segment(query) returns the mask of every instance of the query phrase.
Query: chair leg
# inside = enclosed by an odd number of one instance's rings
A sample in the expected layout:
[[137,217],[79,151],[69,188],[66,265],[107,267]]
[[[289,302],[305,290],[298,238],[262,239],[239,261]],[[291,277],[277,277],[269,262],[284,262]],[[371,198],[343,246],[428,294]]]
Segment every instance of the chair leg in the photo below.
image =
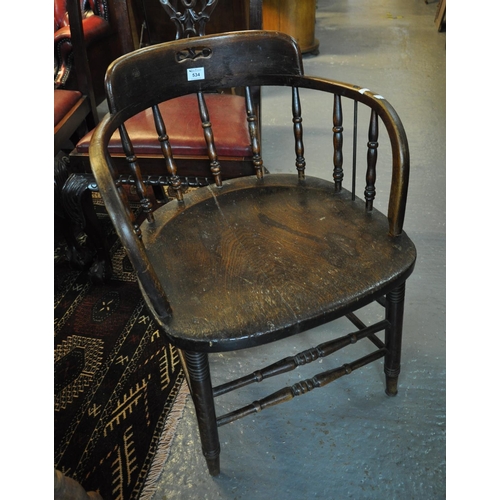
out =
[[100,223],[95,212],[89,187],[89,176],[85,174],[71,174],[62,189],[61,196],[61,200],[65,209],[72,219],[87,235],[89,243],[96,253],[96,257],[89,270],[89,277],[94,283],[101,284],[108,281],[111,277],[112,273],[112,265],[105,233],[101,228]]
[[195,407],[203,453],[207,462],[210,475],[215,476],[219,475],[220,471],[220,463],[219,459],[220,451],[220,447],[215,410],[213,394],[207,353],[203,353],[184,351],[184,356],[189,378],[191,393]]
[[385,342],[388,350],[385,359],[384,370],[386,377],[386,394],[390,396],[395,396],[398,391],[398,378],[400,371],[401,359],[402,337],[404,309],[405,287],[405,282],[386,295],[386,318],[390,324],[385,333]]
[[[55,235],[63,237],[67,246],[67,257],[70,265],[78,269],[83,269],[89,266],[93,257],[92,252],[85,248],[83,248],[78,244],[75,233],[75,225],[69,216],[64,207],[61,200],[61,193],[65,183],[69,177],[68,170],[69,161],[67,157],[57,155],[54,160],[54,211]],[[54,241],[56,245],[60,241]]]

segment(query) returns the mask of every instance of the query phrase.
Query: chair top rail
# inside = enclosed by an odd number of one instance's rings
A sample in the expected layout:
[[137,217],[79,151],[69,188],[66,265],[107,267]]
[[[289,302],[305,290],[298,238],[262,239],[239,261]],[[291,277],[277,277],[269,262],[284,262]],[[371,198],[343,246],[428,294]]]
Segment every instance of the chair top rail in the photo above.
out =
[[266,76],[275,74],[295,76],[304,75],[300,50],[296,42],[289,36],[281,33],[257,30],[250,30],[177,40],[147,47],[121,57],[114,61],[109,67],[106,75],[105,84],[110,112],[116,112],[126,107],[131,107],[131,115],[156,103],[186,94],[202,91],[212,91],[223,88],[252,86]]

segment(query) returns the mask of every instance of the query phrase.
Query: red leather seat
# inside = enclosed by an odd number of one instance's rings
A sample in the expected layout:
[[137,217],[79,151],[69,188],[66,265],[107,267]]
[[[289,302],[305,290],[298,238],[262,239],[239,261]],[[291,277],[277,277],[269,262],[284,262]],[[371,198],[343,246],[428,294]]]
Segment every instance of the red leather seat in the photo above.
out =
[[70,112],[71,108],[76,105],[82,96],[81,92],[77,91],[56,89],[54,92],[54,127],[56,127],[66,115]]
[[[247,124],[240,118],[246,114],[245,100],[242,96],[223,94],[210,94],[205,96],[215,139],[219,141],[217,152],[220,157],[252,157],[252,152]],[[196,95],[187,95],[163,103],[159,106],[166,125],[167,131],[174,155],[206,156],[206,144],[200,120]],[[134,144],[134,152],[138,155],[148,155],[161,154],[161,150],[154,124],[152,111],[149,109],[126,121],[126,128],[129,135]],[[112,154],[123,154],[122,144],[117,131],[110,141],[108,151]],[[77,153],[87,154],[91,137],[93,132],[89,132],[78,144],[76,148]]]

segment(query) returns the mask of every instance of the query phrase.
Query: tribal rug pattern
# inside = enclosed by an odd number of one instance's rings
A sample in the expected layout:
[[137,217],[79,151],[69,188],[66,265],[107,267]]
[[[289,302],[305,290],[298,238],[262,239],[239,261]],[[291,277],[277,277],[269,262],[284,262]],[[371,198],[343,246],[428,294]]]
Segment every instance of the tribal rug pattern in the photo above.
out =
[[104,285],[94,285],[89,281],[85,272],[72,271],[63,257],[55,255],[55,299],[54,454],[55,468],[76,480],[88,491],[98,491],[105,500],[146,500],[154,493],[154,484],[168,455],[169,446],[175,431],[176,424],[182,413],[188,392],[177,352],[164,337],[146,308],[126,254],[119,242],[112,246],[113,274],[111,281]]

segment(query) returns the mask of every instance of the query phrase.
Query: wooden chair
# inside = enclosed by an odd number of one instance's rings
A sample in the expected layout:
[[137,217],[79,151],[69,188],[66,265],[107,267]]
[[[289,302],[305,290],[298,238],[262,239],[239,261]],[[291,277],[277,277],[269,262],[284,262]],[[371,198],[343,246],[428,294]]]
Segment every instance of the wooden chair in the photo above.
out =
[[[392,106],[381,96],[362,87],[304,75],[299,48],[291,37],[276,32],[250,31],[182,40],[150,47],[118,59],[108,70],[106,82],[110,112],[96,129],[90,147],[90,162],[108,213],[134,267],[146,302],[167,336],[182,354],[197,415],[202,446],[210,474],[220,474],[218,427],[325,385],[371,362],[384,358],[387,395],[396,395],[400,365],[405,283],[413,269],[416,257],[415,247],[403,230],[409,171],[409,150],[403,125]],[[345,316],[356,326],[356,331],[219,386],[212,388],[208,355],[256,346],[282,339]],[[183,195],[168,137],[169,131],[159,114],[158,103],[192,93],[196,96],[213,174],[213,183]],[[256,175],[223,181],[206,96],[217,88],[245,86],[249,119]],[[290,87],[291,103],[290,144],[296,159],[297,174],[264,174],[250,87],[266,85]],[[288,387],[258,401],[217,417],[213,398],[328,355],[362,339],[376,349],[358,359]],[[165,157],[164,176],[169,178],[179,198],[154,210],[141,173],[141,164],[126,126],[127,120],[151,107]],[[321,157],[333,157],[333,182],[305,175],[305,127],[302,116],[299,89],[320,94],[325,106],[332,105],[333,131]],[[344,108],[351,101],[368,109],[366,186],[363,201],[343,187],[344,132]],[[129,164],[129,172],[142,196],[140,217],[133,215],[120,180],[121,166],[108,153],[108,144],[118,129]],[[374,208],[376,167],[387,160],[392,174],[387,215]],[[354,311],[376,302],[386,308],[382,319],[364,323]],[[377,162],[379,129],[382,123],[388,135],[388,146]],[[205,78],[190,81],[188,74],[201,71]]]
[[[206,97],[208,108],[212,110],[212,121],[214,133],[220,141],[219,152],[219,162],[224,167],[222,176],[226,179],[254,174],[253,156],[250,136],[246,122],[245,98],[239,90],[234,89],[216,89]],[[160,111],[169,125],[170,141],[183,185],[200,186],[208,184],[211,173],[210,160],[205,151],[204,131],[197,121],[197,103],[194,96],[182,96],[160,105]],[[151,112],[146,111],[136,115],[127,125],[128,133],[136,145],[136,153],[141,160],[144,175],[152,186],[158,203],[165,203],[166,199],[163,187],[170,185],[171,179],[162,175],[164,171],[164,161],[161,142],[158,137]],[[206,27],[217,6],[217,0],[166,0],[161,2],[166,14],[176,28],[176,39],[204,35]],[[89,146],[93,131],[90,131],[77,145],[70,155],[70,171],[75,174],[64,188],[63,197],[68,205],[77,206],[86,190],[95,190],[95,182],[91,173],[89,158]],[[106,242],[101,240],[96,249],[98,257],[91,270],[91,278],[95,281],[105,281],[112,271]],[[118,134],[109,143],[109,152],[117,161],[126,182],[128,171],[126,159]],[[247,0],[249,8],[248,17],[248,28],[253,29],[260,28],[262,21],[262,0]],[[256,116],[260,115],[260,89],[253,86],[252,91],[255,104]],[[88,222],[87,232],[94,235],[91,240],[98,241],[99,228]],[[222,11],[217,14],[223,16]]]

